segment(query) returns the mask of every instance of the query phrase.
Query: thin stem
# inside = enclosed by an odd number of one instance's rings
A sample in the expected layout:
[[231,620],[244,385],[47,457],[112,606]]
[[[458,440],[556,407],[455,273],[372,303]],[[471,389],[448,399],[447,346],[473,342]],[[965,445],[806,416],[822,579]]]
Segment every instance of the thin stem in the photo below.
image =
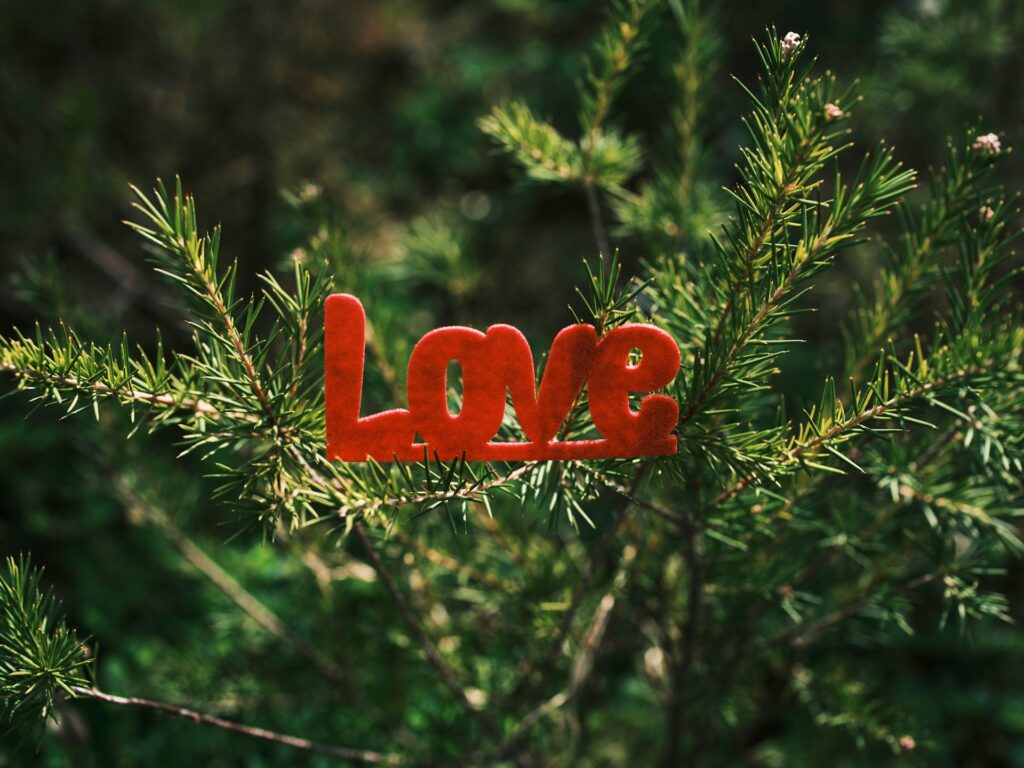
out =
[[625,498],[633,505],[651,512],[660,517],[677,525],[685,524],[687,520],[686,516],[665,507],[655,501],[638,496],[636,492],[627,488],[612,478],[595,471],[595,476],[597,480],[607,487]]
[[281,423],[278,415],[272,406],[253,361],[247,350],[241,334],[238,329],[233,316],[225,304],[217,285],[209,279],[205,271],[197,267],[197,262],[193,260],[192,264],[194,273],[206,290],[208,298],[220,320],[233,346],[238,359],[241,363],[251,389],[268,421],[281,433],[281,440],[287,440],[288,431]]
[[665,766],[674,766],[680,763],[681,741],[686,720],[687,697],[689,693],[688,678],[693,661],[696,644],[696,636],[699,631],[703,605],[704,573],[698,545],[699,528],[694,520],[688,518],[683,535],[683,555],[689,575],[686,614],[682,628],[682,641],[673,664],[671,699],[666,721],[668,746]]
[[596,243],[602,258],[606,266],[610,266],[612,258],[612,252],[601,210],[600,200],[593,182],[585,180],[583,187],[586,197],[591,224]]
[[[778,643],[787,643],[797,648],[806,647],[814,642],[829,628],[859,613],[870,601],[878,582],[883,579],[880,575],[866,583],[857,596],[846,604],[815,620],[798,625],[763,642],[758,650],[776,645]],[[935,571],[913,578],[901,586],[906,590],[912,590],[933,582],[942,576],[941,572]]]
[[605,637],[608,625],[619,595],[624,588],[637,555],[637,548],[628,543],[624,548],[620,562],[610,587],[602,597],[573,659],[568,682],[566,687],[533,709],[516,724],[511,734],[497,750],[495,756],[497,760],[514,758],[519,752],[530,729],[544,718],[562,708],[576,698],[589,679],[594,667],[594,661]]
[[418,618],[386,567],[361,522],[357,521],[353,523],[352,529],[365,551],[372,567],[387,590],[405,622],[444,684],[475,720],[492,736],[497,734],[497,726],[482,712],[472,704],[453,670],[445,661]]
[[76,697],[90,699],[118,706],[146,709],[159,712],[228,731],[305,751],[362,763],[395,766],[408,764],[402,756],[325,744],[262,728],[235,723],[218,717],[182,707],[152,700],[134,697],[125,697],[109,694],[96,689],[75,686],[70,689]]
[[261,627],[290,646],[295,652],[309,660],[324,676],[337,682],[348,682],[340,667],[307,640],[301,637],[211,558],[159,510],[139,496],[122,478],[115,478],[114,485],[117,493],[128,510],[129,516],[145,520],[158,527],[180,552],[184,558]]

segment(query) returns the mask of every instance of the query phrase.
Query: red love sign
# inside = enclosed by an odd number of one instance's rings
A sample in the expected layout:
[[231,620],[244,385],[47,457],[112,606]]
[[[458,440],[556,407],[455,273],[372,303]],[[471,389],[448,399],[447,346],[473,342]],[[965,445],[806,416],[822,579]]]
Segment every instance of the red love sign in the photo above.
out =
[[[617,458],[673,454],[677,444],[673,431],[679,414],[676,400],[664,394],[647,394],[634,412],[629,402],[629,393],[648,393],[670,384],[678,371],[681,353],[670,335],[652,326],[636,324],[621,325],[599,338],[593,325],[577,324],[564,328],[555,338],[538,388],[531,349],[520,331],[509,325],[492,325],[484,332],[465,327],[444,327],[428,332],[414,347],[408,367],[408,407],[360,417],[365,354],[365,313],[358,298],[339,294],[328,297],[325,309],[325,382],[328,460],[416,461],[436,453],[439,458],[500,461]],[[584,385],[592,419],[603,440],[560,441],[558,433]],[[507,391],[527,442],[493,442],[505,414]],[[457,415],[448,410],[447,367],[453,359],[462,365],[463,402]],[[636,348],[642,354],[638,363],[630,364],[630,353]]]

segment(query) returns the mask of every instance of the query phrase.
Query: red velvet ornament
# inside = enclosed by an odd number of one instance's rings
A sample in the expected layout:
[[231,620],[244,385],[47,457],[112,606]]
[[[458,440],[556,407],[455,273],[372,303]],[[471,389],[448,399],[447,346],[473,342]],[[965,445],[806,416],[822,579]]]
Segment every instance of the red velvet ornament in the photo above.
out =
[[[634,324],[617,327],[599,339],[592,325],[576,324],[563,329],[554,339],[538,389],[531,350],[522,332],[509,325],[493,325],[485,333],[465,327],[445,327],[428,332],[412,350],[407,378],[409,407],[360,417],[365,354],[365,313],[357,297],[339,294],[328,297],[325,309],[325,374],[328,459],[348,461],[418,461],[426,454],[449,460],[465,455],[466,459],[503,461],[614,458],[674,454],[678,404],[667,394],[647,394],[634,412],[629,402],[629,393],[647,393],[670,384],[681,366],[678,347],[669,334],[652,326]],[[585,385],[592,418],[603,440],[558,441],[558,432]],[[494,442],[505,412],[507,391],[528,443]],[[447,366],[456,359],[462,367],[463,400],[459,413],[450,413],[447,398]],[[635,366],[628,363],[632,349],[640,350],[641,359]]]

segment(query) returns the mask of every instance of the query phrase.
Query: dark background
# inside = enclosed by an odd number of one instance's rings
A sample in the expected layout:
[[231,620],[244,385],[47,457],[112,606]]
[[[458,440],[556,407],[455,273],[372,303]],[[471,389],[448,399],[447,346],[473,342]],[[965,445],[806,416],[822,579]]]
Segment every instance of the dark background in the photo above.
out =
[[[167,288],[149,273],[138,241],[120,221],[131,216],[129,181],[145,187],[180,173],[206,224],[223,223],[225,248],[253,289],[257,270],[279,267],[309,234],[311,216],[327,216],[346,230],[353,249],[381,265],[409,251],[417,226],[440,226],[458,247],[472,285],[455,301],[441,301],[426,284],[417,288],[438,322],[514,322],[538,343],[566,322],[582,260],[595,254],[582,195],[519,183],[511,163],[496,154],[475,123],[494,104],[515,96],[572,134],[582,60],[603,18],[602,3],[577,1],[284,0],[4,0],[0,5],[0,316],[5,329],[70,316],[84,333],[102,341],[122,331],[148,346],[158,325],[169,347],[181,344],[188,334]],[[236,681],[234,696],[266,697],[258,669],[270,663],[290,682],[276,691],[284,699],[304,686],[301,671],[291,676],[271,644],[233,617],[224,598],[181,565],[174,552],[129,523],[110,491],[105,466],[142,452],[183,518],[194,522],[229,565],[300,626],[316,611],[346,616],[344,598],[319,596],[300,567],[273,565],[250,536],[223,545],[235,528],[212,504],[197,466],[171,460],[173,445],[139,437],[137,448],[110,447],[79,418],[61,423],[50,409],[30,415],[21,396],[0,402],[0,552],[32,551],[65,601],[71,621],[99,643],[106,689],[146,693],[172,700],[217,701],[223,677]],[[1008,0],[765,2],[729,0],[715,14],[723,43],[707,126],[712,179],[726,185],[743,136],[744,95],[728,75],[749,79],[757,66],[750,40],[770,24],[810,34],[810,49],[845,82],[860,78],[865,101],[854,112],[858,143],[868,145],[885,136],[906,164],[924,171],[943,162],[946,137],[971,125],[1001,133],[1010,147],[1024,140],[1024,4]],[[913,643],[895,657],[864,660],[890,668],[893,700],[930,722],[939,765],[1024,765],[1024,642],[1016,629],[984,626],[969,643],[952,632]],[[92,708],[69,717],[40,756],[0,752],[0,765],[182,765],[286,765],[296,757],[181,724]],[[666,113],[665,70],[642,66],[617,105],[616,119],[654,148]],[[809,332],[812,340],[847,309],[852,286],[871,277],[871,262],[852,260],[833,269]],[[818,382],[835,348],[808,344],[787,373],[799,398],[801,381]],[[332,702],[288,704],[280,726],[307,732]],[[814,738],[806,721],[779,722],[782,740]],[[344,721],[353,742],[374,731],[371,701],[364,722]],[[1019,563],[1006,579],[1015,615],[1022,616]],[[1017,154],[1003,169],[1008,187],[1021,189],[1024,174]],[[649,61],[675,43],[670,30],[653,31]],[[373,647],[372,626],[347,630],[353,647]],[[635,268],[641,256],[619,239],[625,264]],[[383,648],[365,660],[367,669],[389,663]],[[317,624],[327,646],[340,636]]]

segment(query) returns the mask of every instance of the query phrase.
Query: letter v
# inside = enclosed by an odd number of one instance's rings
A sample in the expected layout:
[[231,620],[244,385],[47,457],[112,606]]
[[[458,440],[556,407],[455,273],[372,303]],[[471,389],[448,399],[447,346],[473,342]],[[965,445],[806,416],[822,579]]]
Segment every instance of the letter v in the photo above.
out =
[[531,442],[537,445],[546,445],[553,441],[566,418],[573,403],[585,384],[596,353],[598,338],[593,325],[579,324],[565,328],[557,334],[552,344],[538,392],[532,354],[527,341],[518,329],[507,325],[490,326],[487,331],[488,350],[507,383],[517,417],[524,432]]

